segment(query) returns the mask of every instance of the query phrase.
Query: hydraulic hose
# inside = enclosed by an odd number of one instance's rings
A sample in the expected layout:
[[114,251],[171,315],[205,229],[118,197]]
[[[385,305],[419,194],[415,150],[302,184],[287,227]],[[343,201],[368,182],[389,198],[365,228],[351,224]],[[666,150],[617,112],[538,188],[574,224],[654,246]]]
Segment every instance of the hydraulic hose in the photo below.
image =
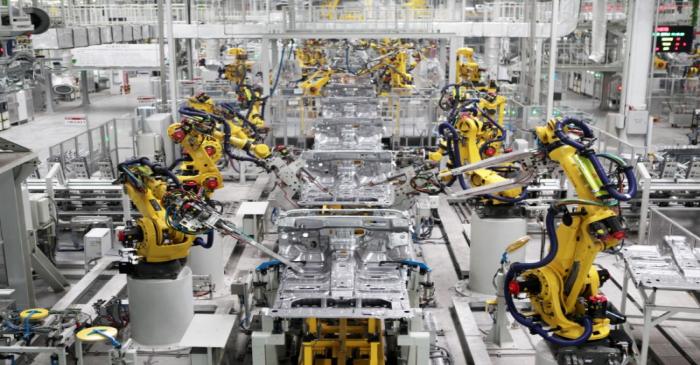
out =
[[[286,49],[286,44],[285,44],[282,49],[280,53],[280,61],[278,69],[276,74],[274,83],[272,88],[270,91],[270,96],[273,96],[276,89],[277,88],[280,76],[284,63],[284,56]],[[267,82],[264,79],[263,82]],[[290,52],[291,54],[291,50],[290,48]]]
[[[453,168],[457,168],[461,166],[461,158],[459,148],[458,134],[455,128],[451,124],[444,122],[438,126],[438,130],[439,134],[446,138],[445,131],[447,128],[452,135],[451,139],[449,140],[452,147],[450,153],[453,164]],[[459,174],[458,178],[460,185],[464,190],[469,189],[465,181],[463,174]]]
[[511,198],[502,196],[489,194],[485,195],[487,198],[499,201],[506,203],[517,203],[522,201],[526,199],[528,193],[527,188],[523,188],[520,195],[519,196],[515,198]]
[[249,151],[246,151],[250,157],[240,156],[237,155],[231,151],[230,141],[231,131],[230,126],[227,122],[222,123],[224,131],[224,144],[223,149],[228,157],[235,160],[247,162],[251,162],[261,167],[265,168],[264,164],[257,158],[252,156]]
[[173,170],[182,162],[186,162],[192,161],[192,158],[188,155],[175,159],[168,167],[168,170],[172,171]]
[[476,107],[478,112],[482,114],[488,121],[491,125],[495,127],[500,131],[500,135],[493,139],[487,141],[480,147],[479,152],[483,159],[484,152],[492,143],[501,142],[505,141],[506,135],[506,131],[501,125],[496,122],[487,114],[480,108]]
[[223,122],[225,120],[224,119],[216,115],[203,112],[187,106],[184,105],[178,109],[178,112],[183,115],[192,117],[211,118],[219,122]]
[[565,125],[572,124],[581,129],[585,138],[594,138],[593,132],[586,123],[580,120],[572,118],[566,118],[556,123],[554,132],[561,142],[573,147],[583,156],[590,160],[595,171],[609,195],[615,199],[621,201],[629,201],[637,194],[637,183],[632,166],[624,165],[620,166],[623,170],[628,183],[628,189],[627,193],[623,193],[617,190],[610,181],[599,159],[594,150],[581,143],[570,138],[564,133],[563,128]]
[[[254,136],[257,136],[258,132],[257,127],[249,121],[248,117],[241,114],[239,110],[234,106],[229,103],[221,103],[219,105],[234,115],[243,122],[244,125],[249,128],[253,131]],[[264,116],[262,113],[261,116],[264,120]],[[220,121],[225,122],[222,118]],[[263,109],[264,111],[264,106]]]
[[175,185],[179,188],[181,187],[181,183],[178,178],[173,172],[159,164],[151,162],[147,157],[139,157],[124,161],[117,166],[118,170],[131,174],[126,168],[126,167],[134,165],[144,165],[150,168],[156,176],[157,175],[164,176],[170,178]]
[[550,249],[548,254],[540,261],[532,263],[523,263],[517,262],[512,264],[505,276],[504,295],[507,307],[514,319],[522,325],[528,328],[532,332],[538,334],[546,340],[554,344],[561,346],[579,346],[586,342],[590,337],[592,333],[592,321],[588,316],[584,316],[582,322],[584,330],[581,336],[573,340],[569,340],[549,334],[539,323],[536,323],[522,315],[515,306],[512,295],[507,284],[513,280],[519,275],[526,270],[536,269],[547,265],[552,262],[556,255],[558,250],[558,245],[555,222],[556,210],[554,207],[549,207],[545,221],[547,233],[550,243]]
[[199,246],[203,248],[207,249],[211,248],[214,242],[214,232],[213,230],[209,230],[206,234],[207,238],[206,237],[206,241],[200,237],[198,237],[194,240],[193,245],[195,246]]

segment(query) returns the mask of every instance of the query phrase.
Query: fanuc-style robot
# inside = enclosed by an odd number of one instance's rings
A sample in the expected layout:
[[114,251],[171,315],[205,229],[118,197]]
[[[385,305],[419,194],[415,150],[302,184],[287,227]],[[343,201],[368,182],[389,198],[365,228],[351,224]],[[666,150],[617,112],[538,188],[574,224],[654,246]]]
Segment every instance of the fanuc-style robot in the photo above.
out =
[[372,47],[376,49],[380,56],[369,63],[366,72],[374,74],[375,80],[379,95],[385,95],[393,91],[407,92],[413,89],[413,76],[409,73],[417,66],[417,61],[412,58],[410,51],[414,47],[413,44],[405,43],[400,40],[390,40],[386,39],[377,44],[371,43]]
[[[594,136],[590,128],[580,120],[567,118],[551,120],[544,126],[537,127],[535,132],[540,149],[530,152],[506,154],[452,170],[450,174],[455,175],[506,162],[519,161],[530,170],[541,164],[559,167],[576,190],[576,198],[558,200],[549,208],[546,218],[546,228],[550,246],[549,252],[541,261],[530,263],[513,262],[505,276],[504,294],[507,307],[515,320],[552,344],[558,354],[574,352],[578,356],[607,364],[609,359],[620,361],[628,351],[629,342],[621,340],[617,332],[611,337],[611,324],[623,323],[626,319],[611,306],[600,288],[610,276],[606,270],[593,265],[598,253],[615,247],[623,241],[626,235],[625,223],[619,214],[619,202],[629,200],[636,195],[637,187],[634,172],[621,158],[607,153],[600,153],[591,148]],[[529,299],[534,313],[522,314],[515,305],[515,299]],[[605,346],[614,350],[611,354],[597,350],[592,346]],[[482,195],[486,192],[476,188],[466,194]],[[493,185],[491,190],[500,190],[508,187]],[[511,185],[523,185],[529,177]],[[557,226],[556,217],[562,215],[561,223]],[[626,184],[627,192],[621,191]],[[610,165],[604,166],[603,160]]]
[[[461,85],[451,84],[443,88],[439,106],[448,113],[447,120],[438,126],[438,131],[441,137],[437,150],[428,154],[429,159],[437,163],[447,154],[448,158],[448,168],[455,169],[461,166],[477,163],[483,159],[499,155],[504,152],[505,131],[503,124],[505,98],[499,95],[477,92],[473,90],[462,90]],[[511,182],[507,179],[519,171],[519,167],[512,164],[503,164],[485,168],[475,169],[463,174],[451,175],[443,175],[449,186],[457,181],[462,189],[491,185],[497,186]],[[483,196],[483,201],[492,208],[507,207],[524,199],[527,194],[526,190],[518,186]]]
[[[577,346],[589,341],[606,338],[610,333],[611,318],[615,321],[621,319],[620,315],[614,313],[599,288],[610,277],[606,270],[594,267],[593,262],[599,252],[617,246],[626,236],[624,223],[618,212],[619,201],[629,201],[636,193],[637,187],[633,169],[617,156],[605,153],[597,153],[589,146],[595,137],[590,129],[582,120],[568,119],[554,120],[536,129],[537,138],[550,160],[558,163],[576,191],[577,198],[559,201],[549,209],[546,220],[550,249],[548,255],[536,263],[513,263],[505,278],[507,285],[506,299],[509,311],[517,321],[554,344],[562,346]],[[514,304],[513,297],[524,293],[529,297],[536,315],[527,317],[519,312]],[[608,160],[612,166],[612,177],[606,170],[600,160]],[[555,218],[558,213],[563,213],[562,223],[556,228]],[[620,191],[625,180],[628,186],[628,192]],[[547,331],[543,326],[548,326],[552,332]]]
[[[128,196],[142,216],[131,222],[127,222],[125,227],[122,231],[118,231],[118,238],[126,249],[121,252],[123,259],[120,263],[120,272],[128,274],[141,279],[175,279],[182,269],[190,248],[193,244],[208,245],[201,238],[178,231],[169,225],[167,215],[162,203],[162,199],[167,192],[174,189],[181,190],[185,188],[176,175],[165,167],[154,163],[146,158],[138,158],[119,163],[118,168],[120,174],[118,182],[122,184]],[[208,236],[208,241],[214,238]]]
[[224,66],[221,71],[222,77],[236,85],[240,85],[245,83],[249,72],[252,70],[252,62],[248,60],[248,53],[245,49],[238,47],[228,49],[227,54],[233,58],[233,62]]
[[[120,271],[141,278],[176,278],[193,244],[209,248],[213,242],[213,232],[189,231],[172,223],[163,205],[163,197],[176,191],[191,192],[210,202],[211,194],[223,186],[223,179],[218,166],[223,157],[262,164],[271,154],[270,148],[250,137],[256,127],[235,110],[216,105],[208,98],[200,95],[179,111],[184,117],[180,122],[172,124],[168,129],[168,136],[182,148],[183,157],[176,160],[169,168],[156,164],[145,158],[138,158],[126,161],[118,165],[120,176],[118,180],[142,216],[133,222],[128,222],[124,230],[117,236],[127,249],[122,254],[125,258],[120,264]],[[249,124],[249,130],[229,119],[204,112],[205,109],[220,112],[225,116],[237,115],[239,119]],[[235,150],[243,151],[247,156],[236,155]],[[206,240],[197,236],[206,232]],[[197,106],[200,110],[193,109],[191,105]]]

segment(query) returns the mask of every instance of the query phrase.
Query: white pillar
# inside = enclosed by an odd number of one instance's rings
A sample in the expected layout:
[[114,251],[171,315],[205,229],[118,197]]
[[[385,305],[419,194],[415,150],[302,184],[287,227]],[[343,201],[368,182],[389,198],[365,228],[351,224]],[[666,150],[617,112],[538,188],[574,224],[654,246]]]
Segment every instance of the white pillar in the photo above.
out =
[[205,44],[206,44],[205,48],[206,58],[207,63],[214,61],[220,61],[219,53],[220,55],[220,45],[218,39],[207,39]]
[[532,87],[531,104],[536,105],[541,105],[541,90],[542,82],[541,78],[542,70],[542,51],[544,43],[542,39],[537,39],[534,44],[535,44],[534,57],[535,55],[534,68],[534,78],[532,81]]
[[499,55],[500,43],[500,38],[494,37],[487,37],[485,43],[485,63],[487,68],[487,72],[490,80],[498,80]]
[[441,63],[441,65],[449,65],[449,56],[447,50],[448,39],[439,39],[438,42],[439,51],[439,55],[438,56]]
[[178,89],[177,84],[178,80],[177,71],[176,43],[174,38],[173,27],[173,23],[172,0],[166,0],[165,5],[165,18],[167,37],[169,65],[170,97],[170,102],[171,112],[174,121],[179,120],[177,111],[178,109]]
[[640,109],[646,109],[646,93],[651,60],[652,34],[654,18],[654,2],[646,0],[631,0],[630,9],[631,14],[628,14],[626,54],[627,58],[625,63],[622,96],[624,101],[621,105],[621,112],[624,113],[631,108]]
[[270,69],[272,64],[270,60],[270,56],[271,46],[270,47],[271,40],[267,38],[263,38],[261,41],[260,54],[260,61],[261,65],[262,79],[263,95],[270,95],[271,83],[275,81],[270,79]]
[[597,63],[604,62],[607,28],[607,19],[606,14],[607,4],[606,0],[595,0],[593,3],[592,36],[590,59]]
[[553,115],[554,82],[556,66],[557,56],[558,26],[559,18],[558,20],[559,10],[559,0],[552,0],[552,7],[551,31],[550,38],[550,49],[548,73],[548,81],[546,105],[546,119],[547,121],[551,119]]
[[[652,49],[652,35],[656,1],[648,0],[633,0],[629,3],[627,19],[627,34],[625,50],[626,59],[624,65],[622,95],[619,112],[625,116],[624,135],[633,143],[642,144],[647,128],[641,126],[640,122],[648,112],[646,103],[649,73],[651,65]],[[634,135],[634,140],[630,140],[630,135]]]

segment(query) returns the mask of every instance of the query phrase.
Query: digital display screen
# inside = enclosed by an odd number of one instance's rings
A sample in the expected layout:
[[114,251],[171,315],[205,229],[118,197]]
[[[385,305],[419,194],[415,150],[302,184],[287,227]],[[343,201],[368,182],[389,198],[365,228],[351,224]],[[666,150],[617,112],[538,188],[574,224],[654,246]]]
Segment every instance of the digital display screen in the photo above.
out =
[[692,47],[694,36],[694,28],[691,26],[659,25],[653,34],[655,41],[655,51],[658,52],[686,53],[692,52]]

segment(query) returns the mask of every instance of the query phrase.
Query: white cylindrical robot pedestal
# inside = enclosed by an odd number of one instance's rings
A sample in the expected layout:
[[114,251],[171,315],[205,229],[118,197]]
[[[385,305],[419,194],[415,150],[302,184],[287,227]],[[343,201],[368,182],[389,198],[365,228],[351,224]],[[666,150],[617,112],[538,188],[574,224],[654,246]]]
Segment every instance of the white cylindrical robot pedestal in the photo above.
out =
[[139,279],[128,277],[127,282],[131,331],[132,339],[140,345],[149,346],[163,346],[177,344],[182,338],[194,315],[194,301],[192,293],[192,270],[188,267],[184,267],[176,279]]
[[[496,290],[493,284],[493,277],[499,268],[502,254],[509,245],[527,234],[527,223],[525,218],[482,218],[473,213],[471,225],[470,256],[469,289],[476,292],[491,295],[495,294]],[[510,262],[523,261],[525,256],[525,248],[522,248],[509,255]]]
[[222,238],[217,236],[212,246],[208,249],[197,246],[190,249],[190,254],[188,260],[188,264],[194,275],[206,275],[210,276],[211,281],[214,286],[214,296],[218,296],[230,294],[230,290],[225,286],[224,275],[223,249]]

